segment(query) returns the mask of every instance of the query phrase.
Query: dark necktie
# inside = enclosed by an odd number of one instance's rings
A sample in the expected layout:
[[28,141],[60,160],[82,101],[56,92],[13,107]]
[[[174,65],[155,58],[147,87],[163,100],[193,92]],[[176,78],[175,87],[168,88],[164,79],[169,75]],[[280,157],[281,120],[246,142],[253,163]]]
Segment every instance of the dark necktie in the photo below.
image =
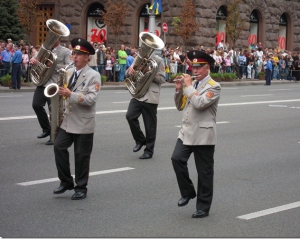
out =
[[195,88],[196,90],[199,83],[199,81],[196,81],[195,84]]
[[71,78],[72,79],[73,79],[75,75],[75,80],[74,78],[73,83],[70,79],[68,87],[71,91],[75,85],[77,81],[77,79],[78,79],[80,74],[77,75],[76,71],[75,71]]

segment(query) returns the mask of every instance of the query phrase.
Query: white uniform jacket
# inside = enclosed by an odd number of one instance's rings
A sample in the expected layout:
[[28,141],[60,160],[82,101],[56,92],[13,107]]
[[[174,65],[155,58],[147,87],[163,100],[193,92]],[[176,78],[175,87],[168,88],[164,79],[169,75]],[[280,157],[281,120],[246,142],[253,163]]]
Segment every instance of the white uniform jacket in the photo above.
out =
[[[182,125],[178,137],[182,140],[184,145],[215,145],[217,140],[216,129],[216,115],[218,103],[220,96],[221,87],[218,83],[211,79],[210,75],[206,76],[198,85],[196,90],[194,87],[195,80],[192,86],[186,87],[182,90],[180,92],[176,93],[174,97],[176,108],[183,111]],[[186,102],[182,104],[184,96],[185,95]]]
[[[60,127],[69,133],[80,134],[85,134],[94,133],[95,127],[95,114],[97,98],[101,83],[100,74],[91,68],[87,64],[82,70],[76,83],[73,89],[70,97],[65,100],[65,105],[64,116],[63,121]],[[67,71],[68,75],[71,79],[76,68],[72,68]]]

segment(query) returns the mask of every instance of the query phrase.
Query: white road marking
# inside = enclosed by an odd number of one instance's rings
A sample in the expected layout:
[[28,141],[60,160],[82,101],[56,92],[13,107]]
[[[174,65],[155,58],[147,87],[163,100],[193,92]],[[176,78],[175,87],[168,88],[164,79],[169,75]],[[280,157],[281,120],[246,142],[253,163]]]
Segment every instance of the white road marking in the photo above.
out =
[[293,89],[270,89],[267,91],[282,91],[291,90]]
[[125,92],[115,92],[113,93],[119,94],[123,94],[124,93],[128,94],[128,91],[123,91]]
[[[107,170],[100,171],[94,172],[89,173],[89,176],[93,176],[98,175],[111,173],[125,171],[135,169],[130,167],[129,167],[125,167],[123,168],[119,168]],[[16,184],[22,186],[27,186],[39,184],[51,182],[58,181],[60,180],[57,178],[48,178],[50,179],[46,179],[40,180],[26,182],[18,183]],[[71,176],[75,177],[74,175]]]
[[12,98],[19,97],[23,97],[23,95],[8,95],[10,96],[6,95],[8,96],[0,96],[0,98]]
[[288,108],[296,109],[300,109],[300,107],[290,107]]
[[27,119],[38,118],[35,116],[20,116],[18,117],[10,117],[0,118],[0,121],[9,120],[25,119]]
[[[228,121],[222,121],[220,122],[215,123],[217,124],[226,124],[231,122]],[[180,128],[182,126],[180,125],[176,126],[174,126]]]
[[268,105],[271,107],[287,107],[287,105]]
[[256,212],[236,217],[240,219],[248,220],[264,216],[272,214],[283,211],[291,209],[300,207],[300,201],[296,202],[280,206],[264,210],[263,210]]
[[262,94],[260,95],[242,95],[239,97],[255,97],[266,96],[270,96],[273,94]]
[[[233,103],[229,103],[219,104],[220,107],[227,106],[233,106],[248,105],[263,104],[278,103],[295,102],[299,102],[300,100],[300,99],[293,99],[291,100],[284,100],[266,101],[247,102]],[[0,121],[11,120],[23,119],[38,118],[34,115],[32,116],[26,116],[12,117],[8,117],[0,118]],[[123,113],[127,112],[127,108],[126,110],[122,110],[104,111],[97,111],[96,114],[106,114]],[[173,110],[177,108],[175,107],[160,107],[162,108],[158,108],[158,110]]]

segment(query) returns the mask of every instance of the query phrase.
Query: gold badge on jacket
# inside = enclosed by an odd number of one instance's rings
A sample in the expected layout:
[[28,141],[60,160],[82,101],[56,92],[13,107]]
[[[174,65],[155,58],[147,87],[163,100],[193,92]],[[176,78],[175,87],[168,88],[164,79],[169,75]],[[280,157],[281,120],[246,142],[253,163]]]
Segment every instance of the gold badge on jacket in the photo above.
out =
[[206,94],[207,99],[208,98],[212,98],[214,95],[215,94],[211,91],[208,91]]
[[97,83],[95,85],[95,90],[98,91],[99,91],[100,87],[100,85],[101,84]]

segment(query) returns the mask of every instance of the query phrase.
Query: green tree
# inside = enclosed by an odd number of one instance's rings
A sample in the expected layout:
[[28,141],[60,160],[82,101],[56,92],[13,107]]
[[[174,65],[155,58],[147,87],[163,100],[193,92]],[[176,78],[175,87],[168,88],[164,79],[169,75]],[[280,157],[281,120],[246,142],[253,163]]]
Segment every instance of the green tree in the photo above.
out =
[[111,27],[114,36],[116,36],[115,47],[115,49],[119,41],[119,36],[125,24],[125,20],[128,15],[129,17],[129,11],[128,4],[125,2],[121,0],[117,0],[115,1],[109,0],[107,4],[106,12],[102,11],[104,23],[108,25],[107,26]]
[[17,11],[20,24],[22,27],[27,37],[27,39],[30,39],[30,34],[36,29],[36,25],[37,19],[40,15],[40,13],[38,10],[38,5],[42,4],[41,3],[41,0],[19,0],[19,6],[18,11]]
[[226,34],[231,40],[233,44],[233,48],[234,47],[236,42],[239,38],[242,32],[242,31],[246,30],[245,21],[240,15],[240,11],[239,7],[240,3],[240,0],[232,0],[231,4],[227,6],[228,14],[227,18],[226,19],[226,23],[225,30]]
[[9,37],[10,38],[15,42],[21,40],[24,36],[21,25],[20,24],[18,20],[17,10],[18,8],[18,1],[16,0],[1,0],[0,7],[0,17],[1,21],[0,28],[0,37],[1,39],[6,41]]
[[172,25],[175,27],[175,31],[176,35],[180,36],[184,42],[184,46],[186,46],[187,42],[191,37],[195,35],[195,33],[199,30],[200,26],[196,21],[196,10],[195,12],[196,7],[193,1],[194,0],[185,0],[182,11],[180,13],[178,17],[173,17],[173,20]]

